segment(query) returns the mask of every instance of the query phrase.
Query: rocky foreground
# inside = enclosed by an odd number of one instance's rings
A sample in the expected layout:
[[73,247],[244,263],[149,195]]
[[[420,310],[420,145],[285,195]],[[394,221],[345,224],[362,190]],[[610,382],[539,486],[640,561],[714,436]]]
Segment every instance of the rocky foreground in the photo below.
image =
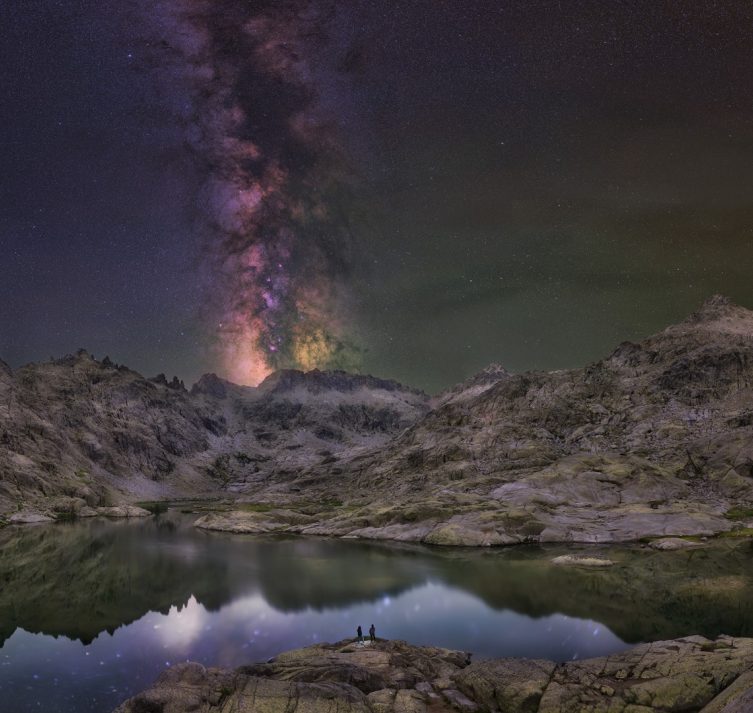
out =
[[646,538],[753,534],[753,312],[716,295],[687,319],[637,343],[625,342],[604,359],[578,369],[512,374],[497,365],[434,398],[391,381],[340,372],[278,372],[256,388],[237,386],[207,374],[188,392],[178,380],[147,379],[106,359],[100,363],[84,352],[62,360],[10,370],[0,363],[0,520],[18,511],[69,517],[88,509],[156,499],[197,498],[212,502],[199,508],[197,527],[241,533],[279,533],[422,542],[437,545],[491,546],[531,542],[624,542]]
[[179,664],[166,671],[151,688],[121,705],[114,713],[221,713],[453,713],[591,713],[676,713],[745,713],[753,710],[753,639],[720,638],[714,641],[696,636],[649,644],[607,657],[557,664],[548,660],[498,659],[471,663],[466,653],[437,648],[413,646],[401,641],[381,641],[361,646],[350,641],[318,645],[282,654],[268,662],[230,670],[208,669],[196,663]]

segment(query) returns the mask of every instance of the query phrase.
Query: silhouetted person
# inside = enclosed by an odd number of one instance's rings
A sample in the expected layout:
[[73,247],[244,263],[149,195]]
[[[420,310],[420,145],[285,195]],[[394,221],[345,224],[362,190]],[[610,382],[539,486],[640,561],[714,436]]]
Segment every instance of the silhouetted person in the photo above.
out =
[[369,630],[370,639],[372,642],[376,641],[375,632],[375,627],[372,623]]
[[363,638],[362,629],[360,625],[357,628],[357,637],[358,641],[362,643],[363,642]]

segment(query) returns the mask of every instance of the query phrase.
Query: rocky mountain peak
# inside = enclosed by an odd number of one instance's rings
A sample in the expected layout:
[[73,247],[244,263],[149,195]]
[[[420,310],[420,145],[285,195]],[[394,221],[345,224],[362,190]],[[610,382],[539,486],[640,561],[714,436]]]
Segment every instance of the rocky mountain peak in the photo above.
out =
[[492,363],[479,372],[460,383],[442,392],[435,397],[434,402],[436,406],[448,403],[467,399],[482,393],[500,381],[511,377],[513,375],[504,367],[498,363]]
[[484,379],[495,379],[502,377],[509,376],[510,372],[505,367],[498,363],[492,363],[472,378],[475,382]]
[[727,296],[720,294],[714,294],[705,300],[699,309],[691,315],[689,319],[693,321],[710,321],[715,320],[723,316],[733,314],[737,311],[743,310],[747,311],[737,305]]
[[700,328],[716,332],[749,336],[753,337],[753,312],[737,304],[728,297],[720,294],[715,294],[707,299],[701,306],[686,319],[678,324],[668,327],[664,332],[672,334]]
[[164,373],[159,373],[159,374],[147,380],[151,382],[178,391],[186,391],[185,386],[183,381],[176,376],[173,376],[172,380],[168,380]]
[[732,299],[727,296],[723,295],[719,293],[716,293],[705,300],[702,308],[734,305],[735,304]]
[[206,373],[200,377],[198,381],[193,385],[190,392],[192,396],[202,394],[208,395],[218,399],[224,399],[227,395],[227,387],[230,383],[213,373]]

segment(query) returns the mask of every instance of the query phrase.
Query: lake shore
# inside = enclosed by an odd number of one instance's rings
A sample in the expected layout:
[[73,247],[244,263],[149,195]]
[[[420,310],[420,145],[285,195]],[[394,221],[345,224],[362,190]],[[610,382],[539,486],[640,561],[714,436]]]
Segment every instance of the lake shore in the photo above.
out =
[[204,508],[194,525],[200,529],[245,534],[293,534],[418,543],[441,546],[490,547],[537,543],[626,543],[665,538],[747,537],[753,535],[746,510],[745,518],[731,516],[729,510],[704,503],[690,504],[684,503],[663,507],[636,504],[612,508],[561,508],[539,513],[520,508],[484,508],[482,504],[474,503],[451,507],[428,503],[402,507],[386,504],[363,507],[337,506],[328,511],[312,514],[307,506],[292,502],[288,504],[241,503],[222,509]]
[[545,512],[535,512],[530,509],[490,506],[468,499],[467,503],[375,504],[363,505],[338,502],[317,503],[302,499],[257,502],[213,499],[208,500],[138,502],[117,507],[83,508],[64,513],[31,508],[18,512],[0,524],[17,525],[95,517],[128,518],[162,514],[170,509],[196,516],[194,526],[203,530],[238,534],[311,536],[401,542],[454,547],[503,547],[524,544],[599,544],[644,542],[682,538],[697,543],[714,538],[749,538],[753,536],[753,509],[723,507],[719,503],[685,502],[662,506],[632,504],[615,507],[550,508]]

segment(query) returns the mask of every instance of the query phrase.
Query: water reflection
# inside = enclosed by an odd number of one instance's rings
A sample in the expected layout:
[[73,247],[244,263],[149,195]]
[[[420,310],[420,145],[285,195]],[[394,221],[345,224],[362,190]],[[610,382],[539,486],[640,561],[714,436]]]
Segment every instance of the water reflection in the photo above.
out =
[[357,625],[375,623],[380,636],[405,638],[418,643],[433,643],[494,656],[502,647],[507,654],[533,657],[545,654],[559,659],[601,655],[626,646],[606,628],[596,622],[574,619],[559,614],[537,619],[509,611],[495,612],[467,593],[438,584],[426,584],[393,598],[385,597],[377,605],[361,604],[348,607],[284,613],[274,608],[259,594],[240,597],[213,613],[192,597],[181,607],[171,607],[166,614],[152,612],[111,634],[104,632],[87,645],[62,637],[54,638],[17,629],[0,650],[0,695],[13,711],[48,709],[52,700],[59,711],[109,711],[121,700],[147,686],[160,670],[178,661],[193,660],[210,665],[235,666],[254,660],[265,660],[281,650],[324,640],[333,640],[352,635]]
[[752,593],[751,548],[745,543],[726,542],[695,552],[661,553],[635,548],[603,550],[619,564],[606,572],[556,568],[548,561],[563,549],[522,548],[488,551],[451,550],[310,539],[271,540],[196,531],[187,518],[172,513],[146,522],[86,522],[0,531],[0,697],[12,710],[109,711],[125,697],[149,684],[164,666],[186,658],[224,667],[264,659],[286,648],[351,636],[357,625],[375,624],[379,635],[463,649],[482,657],[508,655],[567,659],[601,655],[626,647],[625,643],[699,633],[753,634],[753,618],[746,604]]

